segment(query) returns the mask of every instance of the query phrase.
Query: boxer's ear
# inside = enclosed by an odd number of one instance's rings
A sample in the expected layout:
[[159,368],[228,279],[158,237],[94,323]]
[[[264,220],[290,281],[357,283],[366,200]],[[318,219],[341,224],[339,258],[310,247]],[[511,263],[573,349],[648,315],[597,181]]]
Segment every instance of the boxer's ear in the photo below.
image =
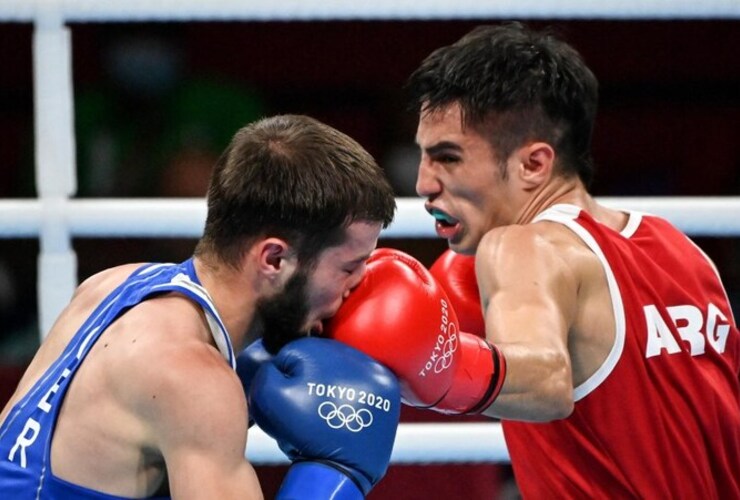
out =
[[268,282],[273,284],[278,287],[282,287],[294,273],[297,267],[298,261],[296,253],[292,247],[284,240],[276,237],[269,237],[258,242],[253,248],[256,258],[259,272]]
[[525,186],[525,189],[534,189],[540,186],[546,182],[552,177],[555,158],[555,151],[550,145],[544,142],[533,142],[522,147],[515,151],[510,161],[513,161],[515,174]]

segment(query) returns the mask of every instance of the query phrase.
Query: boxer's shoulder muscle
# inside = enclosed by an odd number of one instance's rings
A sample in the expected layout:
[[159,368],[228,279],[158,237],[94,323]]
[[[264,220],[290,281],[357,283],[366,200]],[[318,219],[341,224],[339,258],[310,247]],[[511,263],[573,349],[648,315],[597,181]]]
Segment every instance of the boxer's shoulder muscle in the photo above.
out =
[[[216,498],[231,497],[236,491],[245,498],[259,494],[259,485],[253,470],[244,457],[246,444],[248,419],[246,397],[235,373],[215,349],[204,342],[176,342],[169,346],[161,346],[150,354],[151,358],[142,360],[136,384],[139,389],[134,399],[139,416],[146,424],[151,438],[167,464],[172,497],[193,495]],[[149,373],[144,371],[149,365]]]
[[216,350],[203,342],[194,341],[166,344],[160,343],[152,345],[150,349],[143,350],[135,364],[139,370],[133,378],[128,380],[128,387],[134,386],[139,389],[132,395],[143,417],[153,424],[157,433],[167,439],[187,438],[187,434],[193,433],[191,438],[202,435],[202,431],[216,431],[223,423],[228,428],[217,431],[227,433],[233,428],[246,433],[246,399],[241,385],[235,373]]
[[583,259],[591,259],[588,251],[567,229],[548,222],[534,224],[506,226],[489,231],[482,240],[476,254],[476,270],[477,278],[485,299],[486,292],[491,293],[502,288],[507,289],[511,286],[519,286],[534,283],[545,286],[545,289],[560,288],[564,285],[572,289],[576,288],[580,279],[579,267],[583,264]]
[[121,265],[103,270],[83,280],[75,291],[70,304],[81,310],[91,309],[99,303],[137,269],[144,265],[143,263],[135,263]]

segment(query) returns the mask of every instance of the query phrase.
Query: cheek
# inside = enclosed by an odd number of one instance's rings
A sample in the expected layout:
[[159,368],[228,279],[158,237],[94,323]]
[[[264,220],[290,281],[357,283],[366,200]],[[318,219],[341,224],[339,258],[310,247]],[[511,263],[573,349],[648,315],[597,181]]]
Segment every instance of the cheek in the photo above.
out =
[[485,218],[491,215],[491,213],[497,211],[499,206],[506,198],[506,192],[502,190],[502,185],[487,178],[476,179],[474,185],[468,185],[465,189],[463,197],[464,199],[461,208],[468,217],[479,218]]
[[333,310],[341,304],[342,299],[342,295],[344,288],[340,279],[336,279],[327,282],[322,286],[317,286],[312,289],[309,298],[311,309],[318,312],[325,312],[329,310]]

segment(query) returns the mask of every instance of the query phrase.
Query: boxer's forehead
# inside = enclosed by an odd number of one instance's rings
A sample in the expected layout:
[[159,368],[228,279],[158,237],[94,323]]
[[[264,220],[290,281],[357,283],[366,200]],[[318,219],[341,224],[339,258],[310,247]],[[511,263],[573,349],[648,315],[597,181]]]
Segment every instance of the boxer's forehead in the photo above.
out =
[[368,259],[371,253],[375,248],[383,225],[379,222],[361,221],[355,221],[348,226],[346,232],[346,237],[342,244],[327,248],[322,254],[320,259],[340,266],[352,263],[360,263]]

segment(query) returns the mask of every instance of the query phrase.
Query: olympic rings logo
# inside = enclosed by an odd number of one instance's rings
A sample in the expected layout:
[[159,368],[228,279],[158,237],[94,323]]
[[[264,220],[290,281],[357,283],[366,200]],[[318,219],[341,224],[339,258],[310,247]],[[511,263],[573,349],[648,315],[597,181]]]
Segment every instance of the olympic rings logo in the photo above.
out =
[[434,373],[438,374],[450,367],[453,360],[453,355],[456,351],[458,347],[458,341],[457,328],[454,323],[450,323],[448,330],[448,338],[442,345],[442,353],[440,357],[438,357],[434,365]]
[[345,404],[338,406],[333,402],[329,401],[324,401],[318,408],[318,415],[333,429],[338,429],[345,428],[352,432],[359,432],[365,428],[369,427],[373,421],[373,416],[371,412],[364,408],[358,410],[351,405]]

